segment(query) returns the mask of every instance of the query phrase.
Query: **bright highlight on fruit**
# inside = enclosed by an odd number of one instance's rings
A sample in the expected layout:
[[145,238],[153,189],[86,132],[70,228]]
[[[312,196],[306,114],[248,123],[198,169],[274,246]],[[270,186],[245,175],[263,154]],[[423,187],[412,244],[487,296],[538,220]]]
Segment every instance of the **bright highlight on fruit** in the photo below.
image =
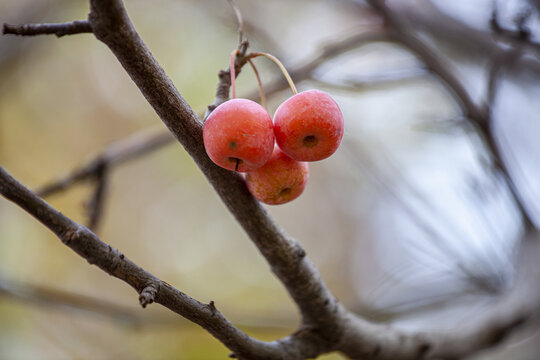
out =
[[272,205],[284,204],[297,198],[304,190],[309,177],[309,168],[307,163],[303,162],[299,162],[291,158],[284,153],[276,146],[268,162],[263,167],[247,173],[246,182],[247,186],[252,195],[260,201],[267,204]]
[[338,148],[344,135],[344,119],[338,105],[329,94],[318,90],[309,90],[294,95],[279,106],[274,116],[274,130],[278,146],[288,155],[297,161],[317,161],[330,157]]
[[247,99],[231,99],[217,107],[206,120],[203,129],[203,139],[206,152],[213,162],[226,169],[242,172],[254,170],[264,165],[268,160],[272,153],[274,145],[274,135],[271,117],[263,107],[255,102]]

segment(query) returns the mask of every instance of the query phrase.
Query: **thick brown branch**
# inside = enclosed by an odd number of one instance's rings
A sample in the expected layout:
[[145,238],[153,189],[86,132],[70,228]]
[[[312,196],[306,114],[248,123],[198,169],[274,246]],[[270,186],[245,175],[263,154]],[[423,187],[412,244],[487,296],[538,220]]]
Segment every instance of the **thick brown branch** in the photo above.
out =
[[25,210],[57,235],[61,241],[79,255],[109,274],[125,282],[134,288],[140,295],[141,305],[145,306],[152,302],[158,303],[202,327],[215,336],[232,350],[241,354],[246,354],[246,359],[281,359],[284,349],[288,347],[294,352],[301,348],[303,341],[290,338],[286,338],[278,342],[268,343],[261,342],[251,338],[232,325],[215,307],[197,301],[141,268],[126,257],[116,249],[101,241],[95,234],[85,227],[69,219],[26,188],[0,167],[0,194]]
[[274,272],[281,280],[301,310],[305,323],[310,324],[327,324],[329,332],[335,330],[333,324],[335,320],[334,312],[339,305],[324,284],[311,262],[305,258],[305,254],[297,242],[290,238],[275,224],[261,205],[249,194],[241,177],[217,166],[208,158],[202,140],[202,122],[182,97],[136,33],[120,1],[100,1],[96,0],[91,2],[90,20],[96,37],[108,45],[151,105],[163,121],[196,162],[227,206],[270,264]]
[[[169,131],[152,131],[144,130],[114,143],[98,154],[94,156],[83,166],[73,169],[66,176],[56,179],[36,190],[39,196],[46,197],[67,189],[72,186],[88,179],[95,177],[100,164],[105,163],[109,169],[137,157],[145,155],[164,146],[172,143],[175,139]],[[344,52],[370,42],[388,40],[383,30],[358,34],[356,34],[339,41],[335,41],[326,46],[322,46],[322,51],[310,61],[291,67],[289,71],[292,78],[297,82],[309,79],[318,66],[326,61]],[[228,70],[223,70],[218,73],[220,79],[214,104],[209,107],[213,110],[219,104],[225,101],[229,98],[230,79]],[[287,81],[280,77],[264,85],[266,96],[272,95],[288,87]],[[259,96],[258,90],[254,90],[242,97],[254,100]],[[240,65],[237,69],[237,73],[241,70]]]
[[87,20],[76,20],[72,22],[45,24],[30,24],[12,25],[4,23],[2,32],[5,34],[10,34],[24,36],[46,35],[53,34],[59,37],[76,34],[85,33],[92,33],[92,28],[90,22]]

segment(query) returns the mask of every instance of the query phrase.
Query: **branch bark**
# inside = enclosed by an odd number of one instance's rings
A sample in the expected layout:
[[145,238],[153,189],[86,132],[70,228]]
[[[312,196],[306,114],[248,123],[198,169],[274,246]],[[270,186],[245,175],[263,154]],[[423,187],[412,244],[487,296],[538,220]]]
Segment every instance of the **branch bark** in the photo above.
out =
[[[143,307],[150,303],[155,302],[160,304],[189,320],[201,326],[216,337],[229,348],[241,354],[246,354],[246,358],[253,359],[280,359],[282,352],[282,342],[265,343],[251,338],[239,330],[222,315],[213,304],[204,304],[192,298],[151,274],[134,263],[118,250],[103,242],[90,230],[66,217],[22,185],[0,166],[0,193],[9,200],[15,203],[34,217],[58,236],[61,241],[79,255],[88,261],[90,265],[95,265],[107,273],[125,282],[135,289],[140,296],[140,302]],[[291,342],[285,338],[284,343]]]
[[91,23],[87,20],[76,20],[76,21],[64,23],[44,24],[32,24],[12,25],[4,23],[2,32],[5,34],[10,34],[24,36],[49,35],[53,34],[59,37],[76,34],[85,33],[92,33]]

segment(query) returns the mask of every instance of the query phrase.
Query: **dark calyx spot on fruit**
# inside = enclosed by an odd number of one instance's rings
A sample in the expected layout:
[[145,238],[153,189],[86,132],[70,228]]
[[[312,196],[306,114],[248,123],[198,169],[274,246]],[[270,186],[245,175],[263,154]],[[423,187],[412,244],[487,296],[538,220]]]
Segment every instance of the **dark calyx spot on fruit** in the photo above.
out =
[[304,138],[302,141],[304,146],[307,147],[313,147],[317,145],[318,143],[318,138],[313,135],[309,135],[305,137]]
[[229,157],[228,159],[230,162],[235,163],[235,167],[234,171],[238,171],[239,166],[243,161],[241,159],[234,157]]
[[231,149],[235,149],[237,147],[237,143],[233,141],[232,140],[229,144],[229,145]]
[[287,196],[291,194],[292,190],[291,188],[285,188],[283,189],[279,192],[278,197],[282,197]]

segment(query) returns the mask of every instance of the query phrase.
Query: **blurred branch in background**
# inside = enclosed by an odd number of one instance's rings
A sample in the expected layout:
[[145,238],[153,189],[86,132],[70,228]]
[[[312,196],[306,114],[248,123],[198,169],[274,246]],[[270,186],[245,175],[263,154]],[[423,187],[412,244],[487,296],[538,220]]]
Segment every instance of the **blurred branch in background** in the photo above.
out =
[[[31,305],[52,308],[62,311],[72,312],[76,315],[87,316],[93,316],[98,315],[113,320],[123,326],[138,328],[145,326],[160,327],[170,326],[179,327],[185,326],[191,323],[177,316],[164,314],[149,314],[100,298],[28,283],[22,283],[0,276],[0,298],[10,298],[15,301],[19,301]],[[295,326],[289,317],[275,315],[270,318],[251,316],[247,318],[241,314],[236,316],[235,325],[248,331],[267,331],[271,333],[277,330],[290,329]]]
[[[495,168],[502,172],[510,188],[515,199],[515,202],[521,213],[526,227],[530,227],[532,222],[520,198],[519,193],[505,163],[502,158],[500,149],[494,134],[490,117],[489,111],[475,104],[468,92],[458,79],[450,70],[445,63],[443,59],[440,58],[414,35],[401,20],[402,15],[391,9],[384,1],[368,0],[366,1],[383,16],[391,30],[391,35],[398,43],[402,44],[419,57],[429,70],[436,74],[455,96],[457,101],[462,105],[464,114],[477,128],[485,142],[493,158]],[[512,59],[514,54],[510,52]]]
[[[89,225],[91,229],[95,229],[99,220],[104,201],[102,188],[108,172],[117,166],[150,153],[167,145],[174,143],[174,137],[170,132],[157,129],[145,129],[124,139],[118,140],[96,155],[92,156],[85,165],[72,170],[67,174],[35,190],[40,197],[48,197],[65,190],[79,183],[90,180],[94,182],[95,190],[92,198],[89,202],[89,210],[90,216]],[[374,41],[386,40],[386,36],[383,30],[351,35],[339,41],[332,41],[327,45],[320,46],[323,50],[309,62],[291,66],[289,72],[292,78],[297,82],[311,79],[317,68],[325,62],[345,52]],[[288,87],[287,81],[280,77],[264,86],[266,95],[270,96]],[[220,71],[220,83],[224,83],[227,98],[230,84],[227,71]],[[382,78],[369,80],[369,84],[374,86],[379,82],[383,83],[401,80],[395,79]],[[250,99],[256,99],[259,95],[258,90],[253,90],[244,97]],[[218,91],[215,104],[211,105],[213,107],[222,102],[225,95],[220,95]],[[237,75],[248,58],[242,64],[238,64]]]

